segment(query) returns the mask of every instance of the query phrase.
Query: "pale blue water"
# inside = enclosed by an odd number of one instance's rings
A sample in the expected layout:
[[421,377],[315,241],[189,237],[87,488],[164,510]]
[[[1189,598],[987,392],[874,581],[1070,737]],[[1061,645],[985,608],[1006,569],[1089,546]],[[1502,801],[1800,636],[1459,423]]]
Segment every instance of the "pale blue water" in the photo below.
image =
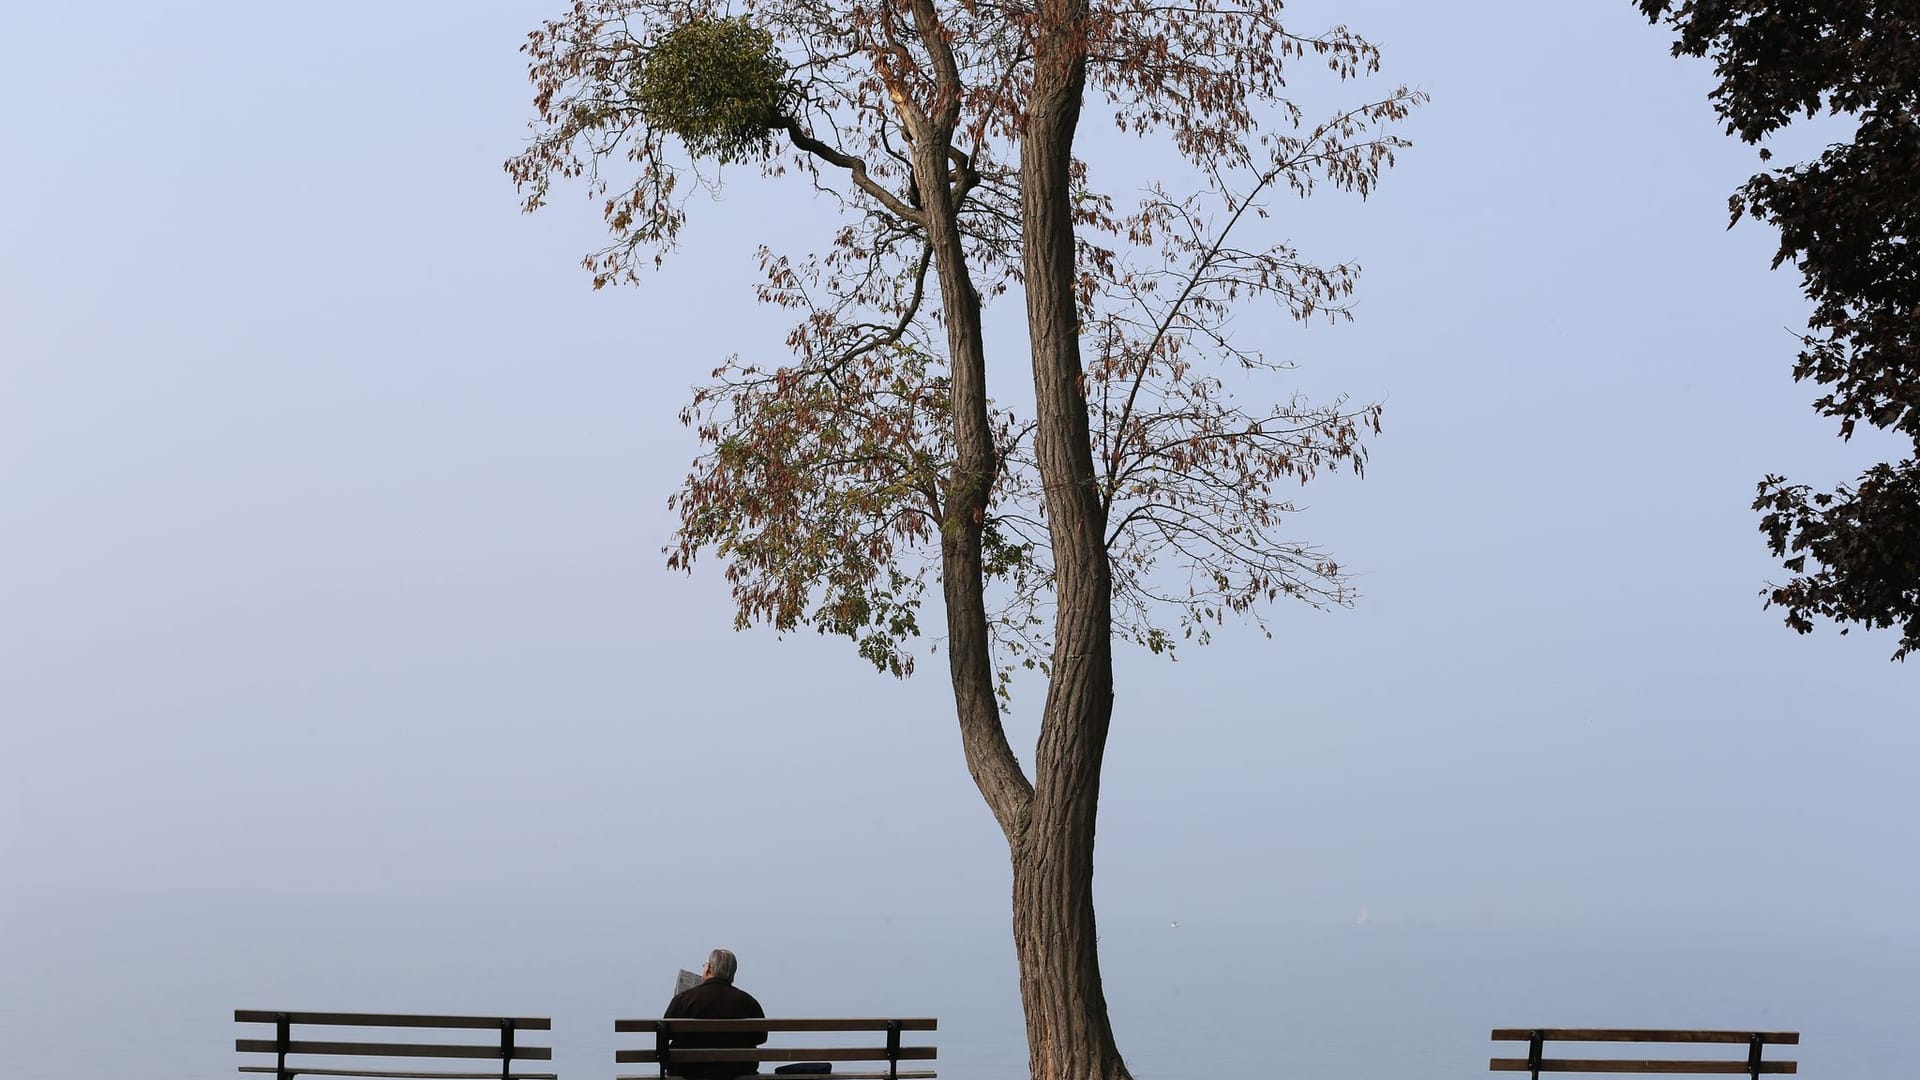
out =
[[[1492,1026],[1634,1026],[1798,1029],[1801,1076],[1867,1080],[1910,1080],[1920,996],[1920,942],[1900,937],[1639,932],[1498,931],[1439,927],[1119,924],[1109,919],[1102,942],[1112,1016],[1122,1047],[1140,1080],[1225,1076],[1397,1080],[1485,1077]],[[0,943],[0,1074],[12,1080],[182,1080],[234,1076],[234,1007],[553,1015],[556,1071],[564,1078],[612,1080],[613,1017],[658,1015],[679,958],[702,949],[661,942],[668,932],[611,906],[392,906],[360,901],[248,904],[170,902],[131,908],[119,900],[15,912]],[[779,927],[764,918],[731,942],[743,955],[742,981],[777,1015],[937,1015],[941,1075],[952,1080],[1018,1080],[1026,1060],[1004,922],[985,917],[941,923],[903,913],[882,921],[813,916]]]

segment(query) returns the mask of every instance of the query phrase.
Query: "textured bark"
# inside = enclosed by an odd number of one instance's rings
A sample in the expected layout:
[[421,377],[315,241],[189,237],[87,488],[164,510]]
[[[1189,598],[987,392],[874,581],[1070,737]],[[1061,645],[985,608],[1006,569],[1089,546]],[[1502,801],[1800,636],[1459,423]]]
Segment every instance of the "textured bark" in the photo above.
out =
[[921,139],[914,168],[942,292],[951,362],[950,395],[956,441],[956,454],[942,510],[942,581],[947,626],[950,675],[965,757],[971,774],[1011,844],[1023,826],[1032,790],[1007,740],[999,711],[992,665],[992,646],[985,607],[981,531],[997,465],[989,416],[979,296],[973,287],[951,201],[950,166],[943,139]]
[[1056,579],[1056,635],[1036,757],[1031,819],[1012,847],[1014,930],[1034,1080],[1130,1080],[1109,1024],[1098,959],[1092,876],[1100,773],[1112,710],[1111,575],[1089,433],[1079,334],[1070,178],[1072,149],[1085,82],[1084,0],[1053,0],[1040,20],[1034,48],[1035,82],[1022,138],[1023,260],[1036,405],[1036,454],[1043,483]]
[[950,677],[968,770],[1010,842],[1023,828],[1032,788],[1007,740],[995,691],[991,637],[985,608],[982,537],[991,490],[998,468],[989,413],[980,297],[973,283],[957,214],[956,193],[972,181],[968,175],[954,176],[954,132],[963,88],[957,62],[932,0],[912,0],[908,6],[916,34],[932,65],[933,93],[917,103],[910,89],[883,72],[886,90],[913,145],[912,175],[941,291],[950,362],[950,403],[956,451],[940,508],[942,579],[947,627]]

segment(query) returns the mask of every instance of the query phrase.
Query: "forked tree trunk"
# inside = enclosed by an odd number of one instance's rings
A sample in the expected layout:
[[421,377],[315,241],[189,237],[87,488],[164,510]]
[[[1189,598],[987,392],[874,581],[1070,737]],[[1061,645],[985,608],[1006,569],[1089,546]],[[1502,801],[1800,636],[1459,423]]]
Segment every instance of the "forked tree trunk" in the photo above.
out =
[[[956,458],[942,509],[942,564],[953,691],[968,767],[1008,840],[1013,872],[1012,918],[1033,1080],[1131,1080],[1111,1033],[1098,959],[1092,876],[1100,775],[1112,707],[1111,577],[1104,535],[1106,524],[1093,464],[1080,352],[1071,192],[1072,149],[1085,79],[1085,0],[1047,0],[1035,39],[1035,79],[1022,141],[1023,263],[1036,403],[1035,449],[1043,482],[1055,572],[1056,634],[1031,782],[1007,743],[994,690],[990,636],[983,596],[981,533],[996,465],[987,413],[979,313],[948,192],[946,151],[951,126],[924,132],[916,149],[915,170],[947,316]],[[935,22],[918,2],[914,8],[923,28]],[[928,47],[938,62],[942,46],[929,36]]]

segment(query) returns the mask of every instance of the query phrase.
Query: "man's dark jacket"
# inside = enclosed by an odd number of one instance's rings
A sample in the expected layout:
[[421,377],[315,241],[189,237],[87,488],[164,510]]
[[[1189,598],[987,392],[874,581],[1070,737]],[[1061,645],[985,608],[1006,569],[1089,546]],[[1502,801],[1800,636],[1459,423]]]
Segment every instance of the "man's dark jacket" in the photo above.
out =
[[[765,1014],[757,1000],[725,979],[709,979],[673,997],[663,1016],[667,1019],[739,1019],[764,1018]],[[741,1032],[706,1032],[672,1036],[669,1050],[747,1047],[758,1046],[767,1040],[768,1032],[762,1030]],[[756,1061],[728,1062],[671,1063],[671,1074],[696,1080],[718,1080],[754,1074],[759,1070]]]

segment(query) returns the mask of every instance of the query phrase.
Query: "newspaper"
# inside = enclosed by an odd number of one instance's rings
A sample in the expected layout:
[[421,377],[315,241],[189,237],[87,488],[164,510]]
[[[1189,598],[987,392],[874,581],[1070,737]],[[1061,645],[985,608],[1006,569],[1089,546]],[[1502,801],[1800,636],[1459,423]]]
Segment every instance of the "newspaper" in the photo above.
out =
[[680,969],[677,975],[673,993],[675,997],[699,984],[702,976],[694,972],[684,969]]

